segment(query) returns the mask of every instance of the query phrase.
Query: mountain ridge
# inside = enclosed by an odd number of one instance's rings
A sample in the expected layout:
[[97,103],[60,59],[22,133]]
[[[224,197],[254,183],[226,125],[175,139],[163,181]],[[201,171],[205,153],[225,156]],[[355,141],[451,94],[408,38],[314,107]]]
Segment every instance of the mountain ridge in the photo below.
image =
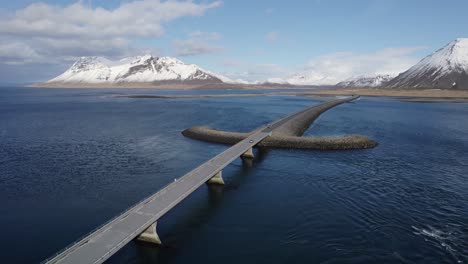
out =
[[395,76],[396,75],[384,74],[379,74],[375,75],[361,75],[353,77],[338,83],[334,86],[347,88],[352,87],[366,87],[375,88],[384,85],[394,78]]
[[179,85],[188,88],[210,87],[245,88],[257,87],[262,88],[296,87],[303,88],[325,87],[346,88],[352,87],[361,88],[411,89],[468,89],[468,38],[458,38],[424,58],[407,70],[394,77],[390,75],[359,75],[339,82],[332,76],[323,76],[314,72],[303,72],[294,74],[287,78],[270,78],[264,81],[249,82],[238,80],[234,81],[226,77],[204,69],[194,64],[187,64],[175,58],[169,57],[154,57],[149,54],[114,61],[99,57],[81,57],[67,70],[58,76],[44,83],[29,86],[46,87],[137,87],[141,86],[163,88],[169,86],[175,87]]
[[228,78],[203,69],[194,64],[187,64],[175,58],[169,57],[154,57],[151,55],[143,55],[114,61],[99,57],[82,57],[75,62],[70,68],[60,75],[46,82],[45,84],[102,84],[100,85],[111,84],[140,83],[196,83],[200,84],[217,83],[229,83],[234,82]]
[[424,58],[405,72],[401,73],[385,85],[384,88],[394,89],[402,88],[425,89],[429,88],[432,89],[468,89],[468,38],[458,38]]

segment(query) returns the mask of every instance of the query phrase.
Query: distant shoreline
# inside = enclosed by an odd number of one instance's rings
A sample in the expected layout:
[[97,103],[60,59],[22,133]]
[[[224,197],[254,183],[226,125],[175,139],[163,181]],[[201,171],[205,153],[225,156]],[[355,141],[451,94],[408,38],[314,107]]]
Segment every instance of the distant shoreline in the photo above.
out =
[[[322,92],[272,92],[258,93],[226,94],[203,94],[181,95],[149,95],[145,94],[125,95],[116,95],[115,97],[129,98],[140,99],[177,99],[200,98],[215,98],[238,97],[257,97],[262,96],[281,95],[300,96],[307,97],[311,97],[318,100],[328,100],[332,96],[338,96],[340,95],[347,96],[351,94],[341,94],[327,93],[327,90]],[[443,102],[464,103],[468,103],[468,98],[448,97],[429,97],[407,96],[394,96],[386,95],[388,96],[381,96],[385,97],[400,101],[409,102]],[[380,96],[367,96],[370,97],[380,97]]]
[[[356,95],[372,97],[389,97],[397,99],[401,101],[416,102],[468,102],[468,90],[430,89],[393,89],[371,88],[347,88],[343,89],[332,86],[325,87],[315,86],[301,86],[269,84],[230,84],[226,83],[206,84],[175,83],[169,84],[141,83],[103,84],[65,83],[40,83],[28,85],[24,87],[39,88],[61,88],[66,89],[70,88],[89,89],[153,89],[176,90],[273,90],[304,90],[295,92],[293,91],[272,92],[261,94],[243,94],[242,96],[281,95],[312,96],[343,96]],[[173,96],[169,95],[160,96],[154,95],[123,95],[120,97],[141,98],[179,98],[188,97],[193,98],[198,97],[202,98],[209,97],[227,97],[233,95],[225,94],[220,94],[216,96],[210,95]]]
[[402,101],[421,102],[468,102],[468,90],[457,90],[435,89],[373,89],[369,88],[365,89],[351,89],[329,90],[312,91],[303,95],[315,95],[355,95],[375,97],[391,97],[396,98]]
[[185,82],[165,83],[150,83],[142,82],[140,83],[118,83],[114,84],[104,83],[39,83],[27,85],[24,87],[37,88],[87,88],[92,89],[96,88],[115,89],[123,88],[124,89],[132,88],[151,89],[164,89],[185,90],[208,89],[217,89],[221,90],[226,89],[236,89],[240,90],[245,89],[245,90],[252,89],[273,89],[271,90],[282,89],[315,90],[321,87],[312,86],[292,85],[268,84],[253,84],[221,83],[189,83]]

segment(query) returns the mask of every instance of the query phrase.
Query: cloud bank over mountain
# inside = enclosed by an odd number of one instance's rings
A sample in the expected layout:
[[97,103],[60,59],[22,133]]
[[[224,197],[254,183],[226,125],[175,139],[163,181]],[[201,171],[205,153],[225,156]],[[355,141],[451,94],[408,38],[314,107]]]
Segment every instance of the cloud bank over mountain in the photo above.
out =
[[[140,1],[124,2],[115,9],[107,9],[99,7],[92,8],[80,2],[64,6],[42,3],[35,3],[17,11],[0,17],[0,47],[8,46],[0,55],[1,60],[6,57],[4,53],[8,53],[7,63],[14,64],[50,61],[50,58],[61,61],[70,61],[81,56],[99,55],[112,57],[125,56],[141,52],[142,47],[135,45],[136,40],[141,40],[162,37],[165,33],[165,24],[186,17],[195,17],[204,15],[207,11],[222,5],[219,1],[199,3],[195,3],[191,1],[172,1],[142,0]],[[29,53],[28,60],[23,59]]]
[[296,78],[302,76],[307,78],[304,83],[308,84],[312,83],[324,85],[333,85],[344,80],[360,75],[372,76],[379,75],[395,75],[406,70],[419,60],[413,56],[415,52],[420,50],[424,47],[411,47],[407,48],[388,48],[369,53],[339,52],[325,55],[312,59],[296,75],[289,78],[292,82],[300,83],[302,82]]
[[[113,1],[65,0],[29,0],[25,1],[4,1],[0,8],[0,80],[10,82],[20,78],[25,82],[45,81],[65,70],[81,56],[99,56],[115,60],[145,54],[174,57],[232,78],[251,82],[268,80],[285,81],[300,84],[332,84],[357,76],[393,75],[405,71],[425,55],[427,50],[431,50],[450,40],[463,35],[465,16],[451,16],[450,20],[434,17],[434,10],[425,10],[433,22],[445,28],[454,29],[444,35],[412,27],[401,28],[396,24],[412,25],[410,16],[395,22],[394,13],[384,8],[377,10],[368,4],[342,4],[337,16],[325,11],[335,7],[333,3],[321,1],[305,1],[295,6],[283,1],[265,3],[261,2],[202,0],[135,0]],[[411,3],[392,6],[398,11],[405,11]],[[452,5],[452,14],[462,14],[463,7]],[[375,25],[368,22],[372,20],[378,10],[379,21]],[[362,21],[352,20],[357,10]],[[428,45],[425,50],[419,45]],[[416,20],[419,24],[428,22]]]

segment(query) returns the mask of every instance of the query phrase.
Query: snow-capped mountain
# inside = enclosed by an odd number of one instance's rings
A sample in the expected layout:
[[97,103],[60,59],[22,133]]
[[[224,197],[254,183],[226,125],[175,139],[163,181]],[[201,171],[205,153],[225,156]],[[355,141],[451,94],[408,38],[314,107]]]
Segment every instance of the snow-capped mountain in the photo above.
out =
[[385,74],[385,75],[363,76],[358,76],[350,78],[344,81],[338,83],[336,86],[343,87],[378,87],[387,83],[395,77],[395,75],[393,75]]
[[305,72],[301,73],[295,74],[285,80],[288,84],[295,85],[333,85],[337,83],[337,81],[335,78],[328,76],[323,76],[314,72]]
[[300,86],[309,86],[314,85],[312,86],[323,85],[332,85],[337,83],[336,79],[330,77],[324,76],[319,75],[313,72],[301,72],[303,73],[298,73],[291,76],[287,78],[270,78],[265,81],[257,82],[258,84],[271,85],[279,85]]
[[430,55],[426,57],[408,70],[400,74],[385,85],[385,87],[392,88],[437,88],[446,89],[450,88],[459,89],[468,89],[468,38],[460,38],[451,42],[442,48]]
[[259,85],[271,86],[275,86],[282,85],[288,86],[292,85],[290,84],[285,80],[281,78],[273,77],[275,78],[269,78],[263,81],[258,81],[250,82],[250,84]]
[[384,75],[364,76],[362,75],[350,78],[340,82],[338,82],[336,78],[330,77],[322,76],[312,73],[303,73],[299,74],[295,74],[290,77],[285,79],[277,78],[273,78],[261,83],[266,84],[279,84],[288,85],[311,86],[309,85],[324,86],[333,85],[341,87],[377,87],[388,82],[390,80],[396,76],[392,75]]
[[261,82],[263,84],[280,84],[289,85],[289,83],[285,80],[281,78],[276,78],[276,77],[274,78],[269,78],[265,81]]
[[203,69],[193,64],[186,64],[177,59],[169,57],[154,57],[150,55],[145,55],[114,61],[108,60],[101,57],[82,57],[77,61],[66,71],[62,74],[48,81],[47,83],[71,83],[108,84],[131,83],[163,83],[172,82],[195,83],[230,83],[234,82],[227,78]]

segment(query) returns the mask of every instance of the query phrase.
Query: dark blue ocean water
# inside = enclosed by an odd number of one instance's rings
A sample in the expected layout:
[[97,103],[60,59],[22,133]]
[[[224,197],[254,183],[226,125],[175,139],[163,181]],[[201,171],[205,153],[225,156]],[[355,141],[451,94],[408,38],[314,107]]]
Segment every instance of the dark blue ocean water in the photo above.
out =
[[[220,189],[203,186],[158,222],[158,230],[164,245],[158,248],[139,243],[131,242],[110,259],[109,263],[468,263],[468,104],[452,103],[413,103],[377,98],[364,98],[354,103],[343,104],[323,114],[305,135],[327,135],[364,134],[380,142],[376,149],[345,151],[324,151],[272,150],[259,153],[252,167],[245,167],[239,159],[228,166],[223,174],[227,184]],[[173,91],[0,88],[0,263],[34,263],[43,260],[127,208],[226,148],[222,145],[216,145],[184,138],[179,132],[194,125],[207,125],[225,130],[248,131],[291,112],[319,102],[309,98],[290,96],[188,99],[141,99],[115,98],[114,94],[158,94],[223,93],[227,91]]]

